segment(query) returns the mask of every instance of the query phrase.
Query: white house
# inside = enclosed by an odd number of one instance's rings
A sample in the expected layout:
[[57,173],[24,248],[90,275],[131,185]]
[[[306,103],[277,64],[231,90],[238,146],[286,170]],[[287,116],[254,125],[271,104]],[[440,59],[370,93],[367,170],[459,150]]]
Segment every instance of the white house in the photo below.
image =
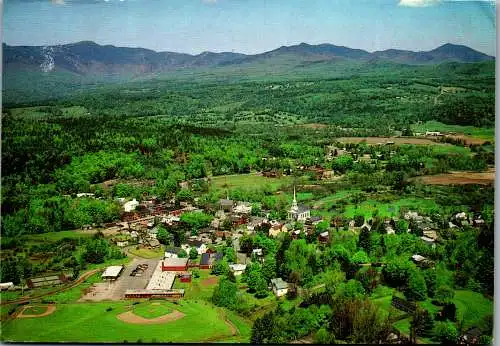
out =
[[288,290],[288,283],[287,283],[280,278],[275,278],[277,279],[271,279],[272,290],[276,296],[276,297],[280,297],[286,294],[287,294]]
[[124,206],[124,211],[126,212],[130,212],[134,210],[139,204],[139,202],[134,198],[133,200],[125,203]]
[[237,206],[233,209],[233,212],[237,214],[244,214],[246,215],[251,214],[252,208],[251,204],[247,202],[239,202]]
[[240,275],[245,271],[246,267],[246,265],[244,264],[230,264],[229,267],[231,271],[235,276],[239,276]]

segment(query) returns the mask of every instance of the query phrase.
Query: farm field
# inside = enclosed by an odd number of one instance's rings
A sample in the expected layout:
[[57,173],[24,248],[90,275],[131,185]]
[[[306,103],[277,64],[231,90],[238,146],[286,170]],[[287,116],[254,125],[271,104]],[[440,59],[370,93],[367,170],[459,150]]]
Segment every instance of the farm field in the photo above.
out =
[[449,144],[436,142],[430,139],[423,138],[403,137],[340,137],[335,140],[342,143],[365,143],[369,145],[384,144],[391,141],[396,145],[406,144],[421,145],[447,145]]
[[164,324],[148,324],[144,325],[128,324],[119,320],[116,316],[121,313],[128,311],[131,307],[131,302],[58,304],[55,312],[48,316],[35,318],[14,319],[2,325],[2,337],[4,341],[47,342],[57,340],[61,342],[115,342],[122,343],[126,341],[135,342],[139,340],[143,342],[203,342],[223,340],[232,337],[231,329],[221,316],[219,311],[208,303],[201,301],[182,300],[178,304],[170,303],[162,303],[171,308],[186,314],[183,318]]
[[495,178],[495,168],[492,168],[485,172],[452,172],[434,175],[424,176],[413,179],[414,181],[430,185],[459,185],[474,184],[487,185],[494,184]]
[[485,128],[470,126],[466,126],[446,124],[436,121],[429,121],[421,124],[413,124],[411,127],[412,131],[425,133],[427,131],[454,132],[461,135],[461,137],[468,140],[472,140],[476,139],[477,141],[472,144],[481,144],[485,141],[495,141],[495,128]]

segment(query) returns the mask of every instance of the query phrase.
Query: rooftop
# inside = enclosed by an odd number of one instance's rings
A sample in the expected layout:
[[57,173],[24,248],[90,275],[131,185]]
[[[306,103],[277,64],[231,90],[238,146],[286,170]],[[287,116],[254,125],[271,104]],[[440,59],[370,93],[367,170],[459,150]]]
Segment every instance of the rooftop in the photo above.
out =
[[149,289],[156,290],[161,289],[159,290],[171,289],[173,285],[175,279],[176,273],[168,271],[162,271],[162,265],[161,260],[156,267],[154,272],[146,288],[148,291]]
[[183,266],[187,265],[188,259],[189,258],[168,258],[162,261],[164,266]]
[[113,266],[107,267],[102,275],[103,279],[105,277],[118,277],[123,268],[123,266],[121,265],[119,266]]
[[284,289],[288,288],[288,283],[284,281],[280,278],[274,278],[276,279],[271,279],[271,283],[277,290]]
[[234,271],[242,271],[246,269],[246,265],[244,264],[232,264],[228,266]]

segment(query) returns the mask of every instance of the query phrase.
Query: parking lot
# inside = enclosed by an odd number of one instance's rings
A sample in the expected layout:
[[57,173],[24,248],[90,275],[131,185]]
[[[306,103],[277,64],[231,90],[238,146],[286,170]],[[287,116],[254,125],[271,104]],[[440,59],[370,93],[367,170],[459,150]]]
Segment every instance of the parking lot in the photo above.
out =
[[[98,283],[93,285],[85,295],[79,301],[91,301],[114,300],[122,300],[127,289],[145,289],[158,263],[158,259],[136,259],[129,263],[126,267],[116,281]],[[131,276],[131,273],[135,270],[137,265],[147,264],[147,269],[141,273],[139,270],[140,276]]]

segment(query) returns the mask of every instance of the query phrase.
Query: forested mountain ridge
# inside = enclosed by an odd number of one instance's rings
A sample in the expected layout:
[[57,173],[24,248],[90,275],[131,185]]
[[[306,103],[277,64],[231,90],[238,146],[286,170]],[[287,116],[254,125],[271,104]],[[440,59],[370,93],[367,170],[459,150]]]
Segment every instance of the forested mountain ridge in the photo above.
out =
[[328,44],[311,45],[304,43],[298,45],[284,46],[271,51],[253,55],[225,52],[218,53],[206,52],[196,55],[172,52],[157,52],[152,50],[140,48],[118,47],[110,45],[102,45],[89,41],[84,41],[70,44],[51,46],[10,46],[3,43],[3,66],[5,71],[65,71],[74,73],[82,76],[104,74],[128,74],[137,75],[164,72],[177,69],[203,67],[213,67],[231,65],[242,65],[249,68],[248,64],[265,62],[273,59],[272,63],[280,63],[274,59],[283,57],[298,64],[311,61],[327,61],[332,62],[349,60],[366,62],[375,61],[386,61],[405,64],[437,64],[450,61],[467,63],[494,60],[494,58],[465,46],[446,44],[430,51],[418,52],[391,49],[372,53],[362,50]]

